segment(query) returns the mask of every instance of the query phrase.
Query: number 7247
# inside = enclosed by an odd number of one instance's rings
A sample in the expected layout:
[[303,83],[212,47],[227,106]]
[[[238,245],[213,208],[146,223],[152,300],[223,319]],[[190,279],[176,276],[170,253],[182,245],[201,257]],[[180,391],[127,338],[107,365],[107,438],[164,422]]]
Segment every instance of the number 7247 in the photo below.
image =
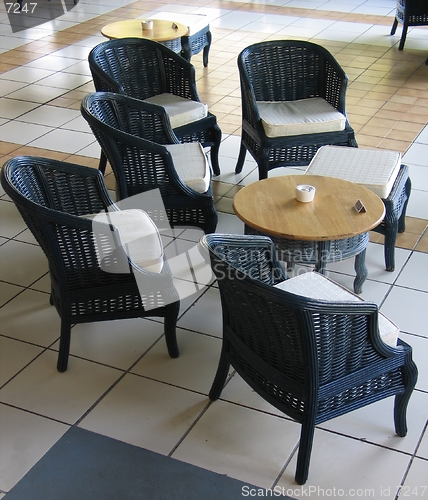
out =
[[23,3],[22,5],[19,3],[6,3],[5,6],[6,4],[7,13],[14,13],[18,14],[22,12],[27,13],[33,13],[37,5],[37,3]]

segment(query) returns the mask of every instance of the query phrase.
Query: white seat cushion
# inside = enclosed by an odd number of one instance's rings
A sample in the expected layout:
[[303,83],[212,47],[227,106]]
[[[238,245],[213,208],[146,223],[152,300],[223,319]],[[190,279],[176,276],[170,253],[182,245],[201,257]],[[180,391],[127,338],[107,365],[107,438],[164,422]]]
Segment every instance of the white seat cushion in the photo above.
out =
[[180,23],[188,27],[188,32],[187,37],[195,34],[208,26],[208,21],[206,15],[194,14],[188,14],[169,12],[157,12],[149,17],[149,19],[155,19],[170,20],[174,22]]
[[[297,295],[319,300],[334,301],[362,301],[365,300],[321,274],[314,272],[307,272],[275,285],[278,288]],[[378,316],[379,332],[384,343],[392,347],[396,346],[399,333],[398,327],[387,318],[383,314],[379,312]]]
[[385,150],[367,149],[355,148],[343,146],[324,146],[319,149],[310,163],[305,173],[312,175],[321,175],[339,178],[360,184],[373,191],[381,198],[387,198],[392,188],[401,166],[401,154],[397,152]]
[[115,211],[105,213],[91,214],[84,216],[91,219],[95,222],[101,222],[110,224],[117,228],[123,249],[129,258],[139,267],[153,273],[160,273],[163,267],[163,247],[159,232],[156,226],[147,213],[142,210],[134,209]]
[[171,154],[176,171],[181,180],[190,188],[200,193],[204,193],[210,188],[211,174],[209,164],[201,144],[197,142],[187,143],[168,145],[165,146]]
[[292,101],[284,101],[276,102],[258,101],[257,104],[264,131],[268,137],[275,137],[299,135],[338,131],[344,130],[346,122],[346,117],[323,99],[318,97],[314,98]]
[[163,93],[144,100],[147,102],[161,106],[165,109],[170,119],[171,125],[173,129],[196,121],[206,117],[208,113],[208,106],[205,104],[168,93]]

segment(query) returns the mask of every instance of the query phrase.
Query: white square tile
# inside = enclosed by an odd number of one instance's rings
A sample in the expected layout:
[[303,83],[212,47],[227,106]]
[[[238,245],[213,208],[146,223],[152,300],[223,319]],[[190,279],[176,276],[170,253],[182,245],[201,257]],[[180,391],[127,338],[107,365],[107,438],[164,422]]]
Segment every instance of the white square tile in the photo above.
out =
[[41,353],[43,349],[26,343],[0,336],[0,364],[1,368],[0,373],[0,386],[4,385],[11,378]]
[[25,114],[16,119],[23,122],[32,123],[44,125],[51,127],[58,127],[75,119],[80,116],[80,111],[69,109],[46,105],[45,106],[41,106]]
[[[72,329],[70,353],[75,356],[120,369],[125,370],[129,369],[164,333],[163,320],[161,319],[157,322],[142,318],[140,319],[126,319],[111,321],[102,321],[75,325]],[[168,356],[165,341],[162,337],[158,342],[165,355]],[[53,348],[58,349],[60,344],[56,342]]]
[[406,152],[403,156],[402,160],[404,164],[411,164],[424,166],[428,166],[427,160],[428,154],[428,144],[413,143]]
[[48,87],[64,89],[72,90],[90,81],[92,77],[84,75],[62,72],[58,72],[39,80],[38,85],[44,85]]
[[[428,459],[428,434],[426,433],[425,433],[422,439],[418,449],[416,453],[416,456],[423,458]],[[418,477],[422,477],[424,476],[420,476]]]
[[407,496],[415,498],[422,497],[426,496],[428,490],[426,478],[428,477],[428,461],[415,458],[412,463],[409,471],[404,482],[403,486],[400,491],[400,498],[404,498]]
[[1,451],[0,456],[0,490],[8,491],[29,471],[69,428],[65,425],[19,409],[0,404],[0,447]]
[[[39,106],[37,104],[14,99],[8,98],[0,98],[0,116],[4,118],[13,119],[18,117]],[[3,139],[3,135],[1,140],[7,140]]]
[[11,238],[23,232],[27,227],[26,223],[25,223],[13,202],[5,200],[0,200],[1,235],[8,238]]
[[355,495],[358,490],[362,498],[383,499],[394,500],[398,485],[397,478],[403,477],[411,457],[401,453],[319,429],[316,429],[314,439],[309,471],[309,476],[305,485],[301,486],[296,485],[294,479],[296,463],[296,453],[285,470],[277,485],[285,493],[294,497],[303,496],[303,491],[315,493],[315,498],[320,498],[316,493],[323,491],[340,491],[343,497]]
[[223,474],[266,488],[271,486],[284,464],[290,456],[299,439],[300,431],[300,425],[288,420],[219,400],[212,403],[171,457]]
[[78,426],[92,431],[163,454],[168,454],[179,441],[207,404],[207,398],[198,394],[134,375],[128,374],[113,388],[81,422]]
[[214,379],[220,356],[221,340],[216,338],[184,330],[178,328],[177,335],[180,356],[172,360],[167,354],[163,338],[131,369],[132,373],[201,393],[207,395]]
[[428,365],[426,361],[428,354],[428,338],[422,336],[412,335],[404,333],[400,333],[400,338],[412,347],[412,358],[417,367],[418,371],[418,377],[416,385],[416,388],[422,391],[428,392]]
[[0,79],[12,80],[13,81],[23,82],[27,84],[34,83],[56,72],[52,69],[43,69],[26,66],[18,66],[18,67],[9,71],[2,73]]
[[421,312],[428,309],[428,293],[397,286],[394,286],[382,306],[380,311],[385,315],[399,327],[401,331],[424,336],[428,336],[426,324],[422,319]]
[[[396,282],[397,285],[428,292],[428,254],[414,251],[403,268]],[[427,306],[428,304],[428,296],[427,298]]]
[[44,136],[50,132],[53,128],[35,124],[15,121],[11,121],[0,126],[0,135],[3,141],[24,145]]
[[218,337],[222,337],[222,316],[220,299],[220,295],[218,289],[212,287],[207,290],[183,316],[179,319],[178,324],[179,327],[188,329],[194,331],[204,333]]
[[0,257],[3,263],[8,263],[2,266],[1,275],[2,279],[8,282],[26,286],[30,285],[34,281],[46,273],[48,269],[47,259],[39,246],[11,240],[0,247]]
[[9,98],[25,101],[36,103],[47,103],[67,92],[66,89],[60,88],[54,88],[44,85],[36,84],[31,85],[31,91],[29,88],[25,87],[8,94]]
[[7,303],[9,301],[17,295],[22,292],[24,288],[19,286],[7,283],[0,281],[0,307]]
[[59,373],[56,368],[57,358],[57,353],[53,351],[46,351],[0,390],[0,397],[1,401],[20,408],[70,424],[74,424],[121,376],[122,372],[117,370],[76,358],[70,358],[68,370],[63,373]]
[[30,146],[46,149],[54,150],[72,154],[77,153],[94,142],[94,137],[89,133],[73,131],[73,130],[54,129],[48,133],[30,142]]

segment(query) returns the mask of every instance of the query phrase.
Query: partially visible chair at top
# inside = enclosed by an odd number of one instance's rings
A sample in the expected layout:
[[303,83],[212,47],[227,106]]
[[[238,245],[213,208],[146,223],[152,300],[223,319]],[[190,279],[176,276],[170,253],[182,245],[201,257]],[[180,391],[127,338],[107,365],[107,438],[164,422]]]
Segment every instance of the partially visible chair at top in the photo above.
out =
[[146,213],[140,210],[122,212],[109,196],[102,174],[96,169],[38,157],[19,156],[7,161],[1,170],[1,183],[6,193],[15,204],[48,259],[51,287],[50,301],[55,307],[61,319],[61,328],[57,368],[61,373],[67,370],[69,356],[72,325],[84,323],[132,318],[163,317],[166,341],[170,357],[177,357],[179,353],[176,338],[176,324],[179,311],[179,296],[173,284],[173,280],[167,264],[163,259],[163,249],[156,227]]
[[384,247],[385,266],[387,271],[395,271],[395,246],[397,234],[405,231],[405,220],[407,206],[411,191],[411,181],[409,177],[409,170],[407,166],[401,164],[401,154],[397,152],[377,149],[350,148],[333,146],[323,146],[317,152],[306,170],[306,174],[315,175],[321,175],[340,178],[363,185],[377,194],[383,200],[385,207],[385,217],[381,224],[373,230],[385,236]]
[[325,48],[309,42],[285,40],[273,40],[254,44],[244,49],[238,57],[242,102],[242,131],[240,151],[235,171],[238,173],[242,171],[247,150],[257,162],[260,179],[267,178],[269,170],[279,167],[308,165],[318,148],[323,145],[330,144],[357,147],[354,132],[346,117],[345,100],[348,78],[343,70],[334,58]]
[[180,143],[171,128],[169,117],[163,107],[119,94],[107,92],[96,92],[88,95],[82,100],[81,113],[90,126],[112,168],[116,182],[116,192],[117,200],[122,200],[144,192],[159,189],[171,226],[185,226],[198,227],[207,233],[215,231],[218,219],[211,187],[211,172],[205,153],[198,142]]
[[272,241],[268,237],[216,234],[205,235],[200,243],[203,253],[208,251],[220,290],[223,319],[223,340],[219,364],[209,395],[211,401],[219,398],[229,373],[230,366],[265,400],[302,425],[295,477],[297,484],[304,484],[307,479],[313,439],[316,425],[388,397],[395,396],[394,411],[395,432],[400,436],[407,435],[406,409],[417,379],[417,369],[412,359],[412,348],[397,337],[397,327],[379,313],[377,305],[363,300],[322,275],[311,272],[289,279],[282,272]]
[[161,11],[163,12],[157,12],[150,16],[149,19],[156,19],[169,20],[181,23],[188,27],[188,34],[180,38],[182,47],[181,54],[186,60],[190,62],[192,56],[203,50],[203,63],[204,67],[208,67],[208,56],[212,39],[210,28],[206,15],[198,14],[187,14]]
[[390,34],[394,35],[396,31],[398,23],[402,24],[402,34],[400,40],[398,49],[403,51],[406,39],[408,27],[413,26],[428,26],[428,2],[425,0],[397,0],[396,12]]
[[[200,101],[196,86],[195,68],[181,56],[161,44],[147,39],[129,38],[122,38],[101,43],[92,49],[88,57],[89,64],[96,90],[114,92],[126,95],[164,107],[169,115],[172,128],[181,142],[199,142],[204,147],[211,147],[211,163],[215,176],[220,173],[218,156],[221,139],[221,132],[215,116],[208,111],[208,106]],[[101,158],[100,169],[105,170],[105,158]]]

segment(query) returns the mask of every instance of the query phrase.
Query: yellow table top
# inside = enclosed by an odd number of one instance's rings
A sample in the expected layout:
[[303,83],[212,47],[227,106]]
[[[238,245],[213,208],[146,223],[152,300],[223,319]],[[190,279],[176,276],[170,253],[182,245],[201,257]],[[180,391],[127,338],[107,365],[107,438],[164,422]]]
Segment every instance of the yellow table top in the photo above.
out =
[[153,29],[147,30],[142,28],[142,19],[134,19],[132,20],[124,20],[108,24],[101,29],[101,33],[106,37],[110,39],[123,38],[144,38],[159,42],[163,42],[180,38],[188,34],[188,27],[180,23],[166,20],[153,19]]
[[[233,199],[233,208],[237,216],[249,226],[266,234],[283,237],[287,239],[319,241],[326,240],[338,240],[348,238],[367,232],[377,226],[383,219],[385,212],[384,202],[374,193],[361,185],[340,179],[322,176],[300,175],[273,177],[252,183],[239,191]],[[300,184],[309,184],[316,188],[315,199],[311,202],[305,203],[297,201],[295,195],[295,187]],[[357,200],[361,200],[365,207],[367,212],[358,212],[354,207]]]

